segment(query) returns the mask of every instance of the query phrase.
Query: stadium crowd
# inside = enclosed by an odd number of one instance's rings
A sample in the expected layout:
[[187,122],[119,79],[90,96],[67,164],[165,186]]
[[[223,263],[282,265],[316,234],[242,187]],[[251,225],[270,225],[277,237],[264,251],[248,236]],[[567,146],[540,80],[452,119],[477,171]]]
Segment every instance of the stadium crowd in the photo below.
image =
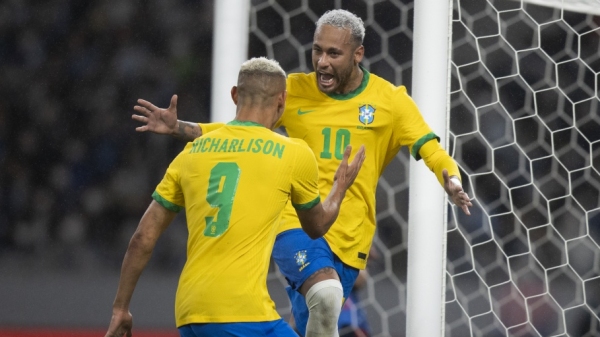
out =
[[[152,97],[160,104],[167,104],[172,93],[178,93],[182,119],[192,112],[194,120],[209,121],[200,111],[209,112],[213,2],[184,0],[123,1],[119,0],[79,1],[71,0],[25,1],[10,0],[0,3],[0,173],[0,260],[28,260],[41,266],[74,270],[99,266],[118,267],[122,254],[123,240],[128,240],[151,197],[152,191],[167,165],[183,144],[168,137],[135,133],[136,123],[130,119],[137,97]],[[154,261],[158,268],[179,268],[185,253],[178,254],[158,246]],[[172,236],[185,241],[185,226],[176,226],[182,228],[182,236]]]

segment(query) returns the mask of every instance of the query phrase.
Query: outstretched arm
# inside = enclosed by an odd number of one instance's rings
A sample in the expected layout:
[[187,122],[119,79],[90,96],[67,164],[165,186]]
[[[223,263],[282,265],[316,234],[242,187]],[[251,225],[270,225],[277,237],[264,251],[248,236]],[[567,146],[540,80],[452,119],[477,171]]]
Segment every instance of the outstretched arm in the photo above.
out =
[[353,161],[349,165],[348,160],[353,149],[349,144],[346,148],[341,162],[335,174],[332,188],[326,199],[309,210],[296,210],[303,229],[310,237],[314,239],[322,236],[326,233],[337,218],[343,200],[347,190],[353,183],[361,168],[366,156],[364,146],[360,147]]
[[186,141],[192,141],[196,138],[202,135],[202,131],[198,125],[199,124],[177,120],[177,95],[173,95],[171,99],[169,107],[166,109],[157,107],[150,102],[142,99],[138,99],[138,105],[134,106],[134,110],[141,115],[133,114],[132,119],[145,124],[135,129],[139,132],[149,131],[159,134],[171,135],[176,138]]
[[455,205],[461,208],[465,214],[470,215],[469,207],[473,206],[467,193],[463,191],[462,185],[460,179],[456,176],[449,177],[448,171],[444,168],[442,172],[444,181],[444,188],[448,195]]
[[142,272],[150,258],[157,240],[173,219],[177,213],[171,212],[153,200],[142,218],[136,230],[131,239],[122,264],[121,274],[116,297],[113,304],[113,311],[111,321],[105,337],[122,337],[125,333],[127,337],[132,336],[132,316],[129,310],[129,305],[137,282]]
[[463,190],[460,177],[460,172],[456,163],[452,157],[446,152],[436,140],[430,140],[421,147],[419,153],[425,163],[435,174],[438,180],[443,187],[454,204],[461,208],[465,214],[470,215],[468,207],[472,206],[468,195]]

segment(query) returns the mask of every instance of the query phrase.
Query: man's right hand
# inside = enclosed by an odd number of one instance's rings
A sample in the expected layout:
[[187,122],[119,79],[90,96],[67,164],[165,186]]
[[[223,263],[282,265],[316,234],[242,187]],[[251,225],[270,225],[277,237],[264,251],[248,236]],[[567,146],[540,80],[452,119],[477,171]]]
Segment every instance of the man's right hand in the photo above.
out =
[[177,95],[173,95],[171,99],[169,107],[167,109],[159,108],[147,101],[142,99],[137,100],[138,105],[134,106],[134,110],[142,115],[133,114],[132,119],[145,124],[136,128],[136,131],[141,132],[151,131],[158,134],[175,135],[177,134],[178,127],[177,112]]
[[345,191],[352,185],[359,172],[366,157],[364,145],[361,145],[355,156],[353,160],[350,164],[348,163],[352,150],[351,145],[348,145],[344,152],[343,158],[334,176],[334,181],[341,185]]
[[113,310],[113,314],[111,320],[108,330],[105,335],[105,337],[121,337],[125,336],[130,337],[132,336],[132,326],[133,322],[131,313],[127,310]]

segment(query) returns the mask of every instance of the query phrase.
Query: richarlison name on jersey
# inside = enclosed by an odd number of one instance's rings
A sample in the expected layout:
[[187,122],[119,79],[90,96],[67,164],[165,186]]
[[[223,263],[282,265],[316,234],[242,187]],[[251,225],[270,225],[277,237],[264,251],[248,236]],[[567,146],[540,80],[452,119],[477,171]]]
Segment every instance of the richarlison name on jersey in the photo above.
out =
[[195,140],[189,153],[210,152],[241,152],[262,153],[266,155],[271,155],[280,159],[281,159],[286,146],[272,140],[265,140],[260,138],[242,139],[238,139],[234,138],[230,139],[213,138],[209,137],[202,137]]

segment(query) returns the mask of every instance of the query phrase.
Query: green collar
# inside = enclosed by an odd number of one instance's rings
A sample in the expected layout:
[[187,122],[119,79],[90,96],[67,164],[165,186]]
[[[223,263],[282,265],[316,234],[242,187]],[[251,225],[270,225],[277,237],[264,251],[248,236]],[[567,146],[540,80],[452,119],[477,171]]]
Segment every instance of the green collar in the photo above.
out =
[[262,124],[250,121],[243,121],[233,120],[229,122],[225,125],[240,126],[255,126],[264,127]]
[[363,78],[360,85],[356,89],[345,94],[337,94],[333,93],[331,94],[327,94],[329,97],[338,100],[347,100],[355,97],[364,91],[369,81],[370,75],[370,73],[363,67],[359,65],[363,72]]

